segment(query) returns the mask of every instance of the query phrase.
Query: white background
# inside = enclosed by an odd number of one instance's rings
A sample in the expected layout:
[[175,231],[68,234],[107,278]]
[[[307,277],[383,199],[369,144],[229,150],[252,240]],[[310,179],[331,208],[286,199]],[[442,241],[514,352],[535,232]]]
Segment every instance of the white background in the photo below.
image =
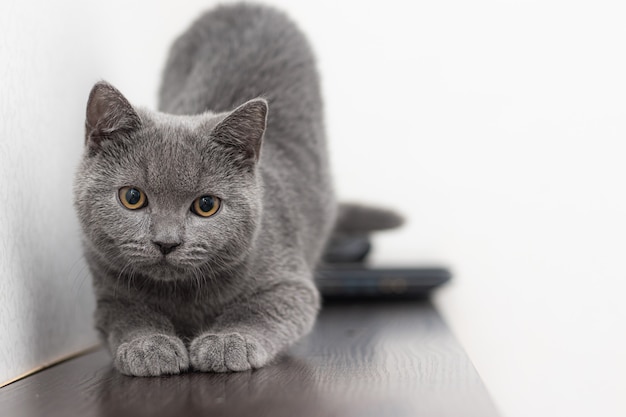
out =
[[[623,254],[626,242],[625,146],[626,82],[626,5],[619,1],[418,1],[282,1],[273,2],[291,14],[309,35],[319,58],[327,107],[328,128],[337,187],[341,197],[395,207],[410,219],[404,229],[378,237],[375,260],[387,262],[448,264],[455,272],[454,282],[436,295],[435,301],[468,352],[504,416],[626,416],[626,267]],[[0,204],[0,381],[92,342],[89,284],[80,259],[76,225],[71,205],[71,177],[80,153],[85,100],[92,83],[103,77],[121,89],[133,103],[154,106],[159,75],[169,44],[210,1],[19,1],[3,1],[0,10],[0,196],[6,203]]]

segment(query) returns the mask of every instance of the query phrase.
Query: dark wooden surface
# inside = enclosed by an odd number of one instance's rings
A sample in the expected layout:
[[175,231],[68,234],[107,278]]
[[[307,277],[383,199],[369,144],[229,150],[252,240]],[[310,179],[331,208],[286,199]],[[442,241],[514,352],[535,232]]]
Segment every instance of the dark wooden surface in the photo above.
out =
[[305,417],[310,416],[369,416],[373,417],[412,416],[474,416],[487,417],[498,415],[481,380],[462,349],[429,301],[402,301],[398,302],[357,302],[326,305],[313,332],[295,346],[275,364],[256,371],[232,374],[208,374],[192,373],[176,376],[156,378],[137,378],[122,376],[112,369],[108,354],[101,350],[66,362],[0,389],[0,413],[3,417],[40,416],[265,416]]

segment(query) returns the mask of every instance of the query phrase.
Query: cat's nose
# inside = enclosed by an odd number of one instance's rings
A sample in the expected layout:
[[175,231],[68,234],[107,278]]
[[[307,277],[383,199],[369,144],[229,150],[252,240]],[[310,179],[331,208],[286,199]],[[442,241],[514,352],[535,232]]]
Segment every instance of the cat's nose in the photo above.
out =
[[171,242],[153,241],[153,242],[158,248],[161,252],[162,254],[166,255],[170,253],[175,250],[178,246],[180,246],[181,242]]

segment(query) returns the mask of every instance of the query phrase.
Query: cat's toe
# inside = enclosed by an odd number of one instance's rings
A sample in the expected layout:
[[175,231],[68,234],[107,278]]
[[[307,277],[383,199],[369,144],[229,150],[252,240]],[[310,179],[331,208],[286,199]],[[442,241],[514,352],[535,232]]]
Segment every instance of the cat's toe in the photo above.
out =
[[193,340],[190,346],[190,359],[192,367],[196,370],[207,372],[226,372],[227,370],[224,359],[224,340],[220,335],[212,334],[208,334],[199,337]]
[[250,337],[246,337],[245,340],[246,342],[247,358],[252,368],[259,368],[266,365],[270,359],[266,349],[254,338]]
[[117,350],[114,361],[115,367],[123,374],[135,376],[156,376],[168,374],[178,374],[188,369],[189,365],[189,359],[188,354],[183,342],[179,338],[161,334],[153,334],[155,335],[142,336],[120,345]]
[[194,369],[205,372],[235,372],[244,371],[263,366],[267,361],[267,355],[265,349],[254,339],[248,336],[243,336],[238,333],[230,333],[226,334],[206,334],[195,339],[190,346],[190,350],[191,362]]
[[246,344],[244,339],[238,332],[224,336],[224,363],[226,368],[230,371],[245,371],[251,369],[251,365],[248,360]]

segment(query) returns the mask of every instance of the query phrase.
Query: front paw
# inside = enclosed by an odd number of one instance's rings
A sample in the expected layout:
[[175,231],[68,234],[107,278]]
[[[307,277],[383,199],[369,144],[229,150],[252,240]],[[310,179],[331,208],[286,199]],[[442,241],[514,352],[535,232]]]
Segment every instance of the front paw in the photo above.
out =
[[244,371],[260,367],[264,365],[268,362],[268,355],[264,347],[254,337],[237,333],[232,333],[216,334],[206,333],[194,339],[189,350],[192,367],[197,370],[205,372],[219,372]]
[[183,342],[177,337],[161,334],[153,334],[146,336],[141,336],[134,339],[129,342],[123,343],[119,346],[115,355],[114,364],[117,369],[123,374],[135,376],[157,376],[167,374],[178,374],[188,369],[189,365],[189,359],[187,351]]

